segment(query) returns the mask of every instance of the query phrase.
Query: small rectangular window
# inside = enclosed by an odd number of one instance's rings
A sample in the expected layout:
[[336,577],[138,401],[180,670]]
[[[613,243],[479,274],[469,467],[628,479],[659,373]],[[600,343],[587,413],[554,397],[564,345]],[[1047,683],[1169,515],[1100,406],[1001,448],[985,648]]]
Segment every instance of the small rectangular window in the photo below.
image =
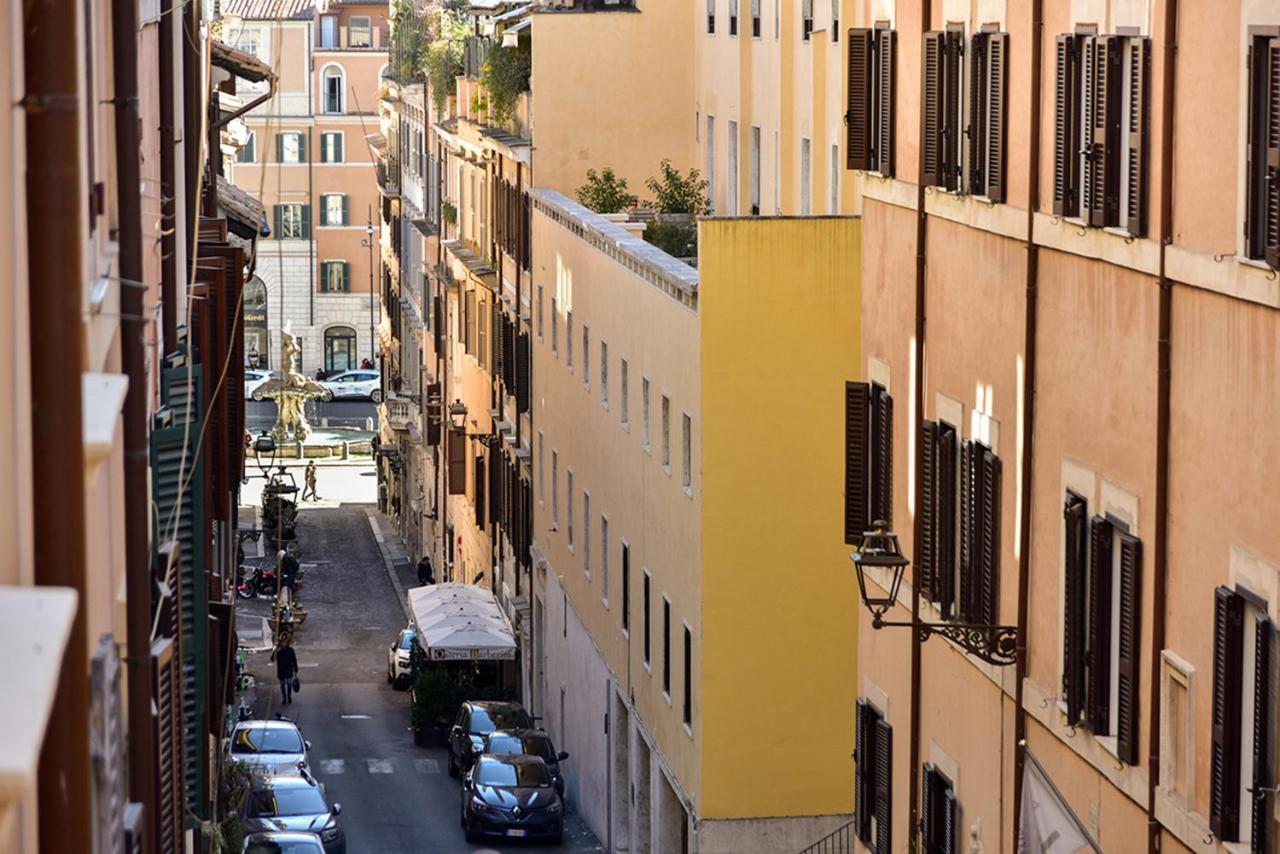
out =
[[372,48],[372,29],[370,16],[353,16],[349,19],[348,32],[348,47],[353,48]]
[[600,562],[602,599],[607,607],[609,600],[609,525],[608,518],[602,514],[600,518],[601,522]]
[[739,173],[738,150],[738,125],[736,121],[730,120],[727,125],[728,160],[726,181],[727,199],[727,212],[729,216],[738,216],[738,193]]
[[629,368],[627,359],[620,359],[620,399],[619,403],[621,424],[625,428],[629,426],[629,401],[628,372]]
[[583,533],[582,537],[584,574],[590,579],[591,573],[591,551],[590,534],[592,522],[591,511],[591,500],[590,493],[584,490],[583,495]]
[[707,183],[708,213],[714,213],[715,209],[715,121],[714,116],[708,114],[706,118],[705,160],[706,164],[705,174]]
[[661,400],[661,460],[663,467],[669,471],[670,467],[670,400],[666,395],[662,395]]
[[691,444],[692,440],[691,431],[691,418],[687,413],[682,415],[682,485],[687,490],[691,490]]
[[590,332],[588,324],[583,323],[582,328],[582,351],[581,355],[582,363],[582,382],[585,387],[589,387],[590,377],[590,353],[589,349],[590,341]]
[[624,541],[621,545],[621,571],[622,605],[621,624],[623,631],[629,633],[630,627],[630,566],[629,545]]
[[609,402],[608,387],[608,346],[607,342],[602,340],[600,344],[600,404],[607,410]]
[[559,494],[558,479],[558,453],[554,448],[551,455],[552,465],[551,475],[552,481],[551,487],[552,489],[552,522],[553,526],[558,528],[559,518],[559,503],[558,498]]
[[650,383],[648,377],[642,377],[642,421],[641,428],[642,446],[645,451],[649,451],[651,447],[650,436]]
[[544,465],[545,443],[545,438],[543,432],[539,430],[538,439],[538,469],[539,499],[540,505],[545,504],[545,481],[546,477]]
[[337,132],[323,132],[321,136],[321,161],[327,163],[340,163],[344,161],[343,133]]
[[683,720],[684,724],[691,727],[692,721],[692,647],[691,632],[687,624],[683,630],[683,688]]
[[669,700],[671,688],[671,650],[670,646],[671,614],[670,603],[664,595],[663,602],[663,666],[662,670],[663,690]]
[[558,312],[557,301],[554,296],[551,300],[551,349],[553,354],[558,356],[559,348],[559,341]]
[[566,485],[567,507],[566,517],[567,521],[567,545],[571,551],[574,547],[574,477],[572,469],[567,469],[567,476]]
[[566,312],[566,367],[571,371],[573,367],[573,312],[570,310]]
[[544,313],[543,290],[543,285],[537,286],[537,304],[536,308],[537,316],[537,334],[540,340],[544,337]]
[[323,209],[322,207],[323,224],[329,226],[339,226],[347,224],[347,197],[343,194],[323,194],[322,199]]
[[735,38],[738,34],[738,0],[729,0],[729,35]]
[[642,618],[643,629],[642,646],[644,664],[648,667],[651,661],[651,645],[650,641],[651,631],[651,578],[647,571],[643,573],[642,590],[642,605],[643,609]]
[[802,137],[800,153],[801,157],[800,168],[800,215],[810,215],[812,190],[811,183],[811,163],[810,140]]

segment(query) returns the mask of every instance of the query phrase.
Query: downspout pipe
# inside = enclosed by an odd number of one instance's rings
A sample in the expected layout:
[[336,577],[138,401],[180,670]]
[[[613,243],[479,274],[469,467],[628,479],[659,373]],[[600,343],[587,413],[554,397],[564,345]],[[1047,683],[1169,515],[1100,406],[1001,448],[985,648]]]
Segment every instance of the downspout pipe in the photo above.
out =
[[[121,288],[121,362],[129,383],[123,409],[127,636],[129,798],[144,805],[144,822],[151,823],[156,813],[155,776],[155,748],[152,737],[150,659],[151,590],[148,501],[148,478],[147,381],[145,359],[144,289],[127,284],[143,282],[143,264],[141,195],[131,190],[140,186],[140,124],[138,94],[137,4],[124,2],[111,5],[112,22],[115,125],[118,186],[125,191],[118,193],[119,234],[119,274],[126,286]],[[143,854],[149,854],[155,847],[151,833],[143,833]]]
[[1040,158],[1043,43],[1043,0],[1031,0],[1031,45],[1030,110],[1026,252],[1024,368],[1022,399],[1022,432],[1020,496],[1018,585],[1017,590],[1017,633],[1014,725],[1015,733],[1012,826],[1012,839],[1017,840],[1023,791],[1022,780],[1025,757],[1027,720],[1023,705],[1023,688],[1028,666],[1029,587],[1032,533],[1032,511],[1037,361],[1038,295],[1038,248],[1034,239],[1034,217],[1040,205]]
[[[1152,643],[1149,673],[1154,686],[1160,670],[1166,633],[1169,500],[1171,381],[1171,320],[1173,285],[1166,269],[1167,250],[1172,240],[1174,108],[1175,104],[1178,24],[1178,0],[1167,0],[1162,41],[1162,76],[1160,173],[1158,351],[1155,522],[1153,573]],[[1161,699],[1159,690],[1151,690],[1149,703],[1148,822],[1148,851],[1154,854],[1160,850],[1161,827],[1155,816],[1157,789],[1160,778],[1160,733]]]
[[161,261],[162,345],[161,356],[172,352],[176,346],[178,261],[177,244],[178,226],[176,172],[176,141],[177,135],[175,111],[174,0],[160,0],[159,27],[159,67],[161,210],[160,247]]

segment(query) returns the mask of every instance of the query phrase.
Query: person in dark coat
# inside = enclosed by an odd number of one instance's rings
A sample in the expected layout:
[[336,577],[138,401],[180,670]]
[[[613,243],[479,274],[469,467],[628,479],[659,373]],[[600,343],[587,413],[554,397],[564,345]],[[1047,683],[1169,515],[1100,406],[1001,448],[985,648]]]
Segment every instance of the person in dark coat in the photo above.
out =
[[417,565],[417,576],[420,585],[435,584],[433,570],[429,557],[424,555]]
[[284,589],[288,591],[288,601],[293,602],[296,579],[299,569],[299,561],[291,550],[285,549],[282,554],[280,564],[281,582]]
[[293,682],[298,673],[298,666],[296,654],[289,640],[285,639],[277,650],[271,655],[277,666],[277,675],[281,690],[283,704],[292,704]]

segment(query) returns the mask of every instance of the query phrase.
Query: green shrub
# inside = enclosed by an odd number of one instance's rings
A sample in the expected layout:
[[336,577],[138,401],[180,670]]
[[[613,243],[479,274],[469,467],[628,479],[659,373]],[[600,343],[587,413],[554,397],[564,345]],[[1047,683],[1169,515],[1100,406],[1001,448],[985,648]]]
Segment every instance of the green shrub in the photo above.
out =
[[653,205],[661,213],[683,213],[697,216],[707,213],[709,209],[707,194],[708,182],[701,178],[698,170],[692,168],[686,177],[671,165],[671,161],[664,158],[660,163],[661,177],[647,179],[646,186],[655,198]]
[[630,193],[625,179],[617,177],[610,167],[604,167],[599,174],[593,169],[587,169],[587,181],[576,190],[577,200],[586,207],[598,213],[606,214],[619,213],[635,204],[637,198]]
[[643,235],[644,240],[657,247],[673,257],[680,258],[697,257],[697,225],[693,223],[655,221],[647,226]]
[[426,67],[436,113],[442,113],[448,96],[454,92],[456,78],[463,73],[463,43],[452,39],[438,38],[430,43],[426,51]]
[[493,122],[504,126],[513,118],[519,95],[528,90],[531,70],[531,49],[528,37],[522,34],[516,47],[494,46],[490,51],[482,68],[481,81],[489,95],[489,105]]

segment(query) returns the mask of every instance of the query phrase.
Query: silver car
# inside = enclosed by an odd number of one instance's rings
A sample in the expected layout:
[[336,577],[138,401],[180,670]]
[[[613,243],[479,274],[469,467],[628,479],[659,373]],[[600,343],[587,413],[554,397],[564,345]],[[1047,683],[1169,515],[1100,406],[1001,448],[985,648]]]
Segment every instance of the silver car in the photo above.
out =
[[309,770],[307,752],[311,746],[309,742],[303,739],[296,725],[289,721],[281,720],[248,720],[237,724],[232,734],[230,749],[232,759],[244,762],[253,770],[268,774],[294,774]]
[[254,833],[246,836],[242,850],[243,854],[325,854],[319,835],[302,832],[269,832],[267,833]]
[[342,807],[337,803],[329,804],[315,781],[308,776],[275,776],[256,780],[245,800],[243,815],[247,831],[254,833],[273,831],[291,831],[317,834],[320,838],[325,854],[345,854],[346,850],[344,830],[336,822]]
[[407,628],[400,631],[395,642],[389,647],[388,654],[387,681],[395,687],[407,685],[411,675],[411,656],[416,633],[412,628]]

